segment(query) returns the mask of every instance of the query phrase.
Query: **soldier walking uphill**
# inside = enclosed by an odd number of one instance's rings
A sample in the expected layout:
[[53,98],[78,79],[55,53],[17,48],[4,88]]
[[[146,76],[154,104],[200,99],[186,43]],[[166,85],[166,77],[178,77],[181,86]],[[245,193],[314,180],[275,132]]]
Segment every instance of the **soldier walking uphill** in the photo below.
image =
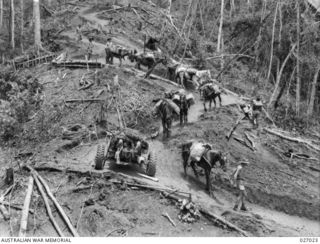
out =
[[188,123],[188,113],[189,105],[185,94],[181,94],[183,95],[180,95],[180,126],[183,126],[184,124]]
[[114,46],[112,42],[112,39],[110,38],[108,38],[106,44],[105,50],[106,58],[106,64],[109,64],[107,63],[111,64],[113,63],[112,52],[114,48]]
[[257,129],[259,126],[259,124],[258,119],[260,115],[261,111],[262,113],[263,104],[260,97],[258,96],[257,98],[252,101],[252,118],[253,124]]
[[244,211],[248,211],[248,209],[246,207],[244,202],[246,197],[247,197],[247,193],[245,189],[243,175],[242,173],[244,169],[249,163],[247,160],[244,160],[238,165],[236,169],[233,173],[230,180],[231,180],[234,186],[239,190],[239,194],[234,207],[233,210],[237,211],[240,206],[240,209]]
[[93,52],[93,45],[92,41],[93,43],[93,39],[91,36],[89,39],[89,42],[87,50],[87,60],[90,60],[92,56]]
[[80,42],[82,40],[82,36],[81,25],[78,25],[76,28],[77,41]]

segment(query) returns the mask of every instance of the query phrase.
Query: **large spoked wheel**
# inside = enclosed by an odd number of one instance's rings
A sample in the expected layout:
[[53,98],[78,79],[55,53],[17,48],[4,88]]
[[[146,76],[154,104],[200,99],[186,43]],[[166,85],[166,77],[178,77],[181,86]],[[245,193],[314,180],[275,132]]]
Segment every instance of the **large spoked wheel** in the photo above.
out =
[[104,168],[105,158],[104,153],[105,155],[105,149],[103,145],[98,145],[97,152],[95,158],[95,169],[98,170],[102,170]]
[[155,176],[156,172],[156,160],[153,154],[153,153],[150,152],[148,159],[148,163],[146,169],[146,173],[147,175],[152,177]]

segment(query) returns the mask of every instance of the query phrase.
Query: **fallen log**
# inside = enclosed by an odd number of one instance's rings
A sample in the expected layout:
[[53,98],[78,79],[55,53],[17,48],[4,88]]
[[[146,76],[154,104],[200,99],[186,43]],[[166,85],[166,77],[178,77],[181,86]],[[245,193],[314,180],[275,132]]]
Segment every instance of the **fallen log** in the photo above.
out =
[[226,136],[227,140],[229,141],[232,135],[240,123],[240,121],[241,121],[246,117],[244,116],[242,117],[241,117],[236,121],[235,125],[231,128]]
[[139,173],[137,173],[138,175],[147,179],[157,182],[159,182],[159,179],[155,178],[156,177],[151,177],[147,175]]
[[[5,201],[0,201],[0,204],[7,206],[11,206],[9,207],[12,208],[19,210],[23,210],[23,207],[21,207],[15,204],[10,204],[9,202]],[[29,209],[29,213],[34,214],[34,210],[33,209]]]
[[29,209],[32,193],[33,190],[34,180],[32,176],[29,176],[28,188],[27,191],[26,195],[22,212],[22,215],[20,224],[19,237],[25,237],[26,235],[28,219]]
[[[179,87],[179,85],[178,84],[174,82],[159,76],[158,75],[150,74],[150,76],[149,77],[153,79],[157,79],[164,82],[168,83],[174,86]],[[136,74],[142,77],[145,77],[146,74],[143,72],[134,68],[130,69],[125,69],[126,71],[131,72],[133,71]]]
[[92,102],[102,102],[105,100],[101,99],[73,99],[69,100],[66,100],[65,103],[77,103]]
[[89,83],[88,85],[83,86],[78,89],[80,92],[80,90],[84,90],[89,88],[94,85],[93,83]]
[[235,225],[229,222],[214,214],[202,208],[199,209],[200,213],[202,213],[204,215],[208,216],[213,219],[214,219],[214,221],[224,225],[231,229],[232,229],[238,232],[244,236],[247,237],[250,235],[245,231],[241,229]]
[[10,219],[10,215],[8,211],[5,207],[5,205],[4,207],[1,203],[0,207],[0,211],[3,216],[4,220],[6,221]]
[[161,215],[168,219],[171,224],[175,227],[176,227],[176,224],[175,223],[168,214],[169,213],[164,213]]
[[64,237],[64,235],[62,231],[57,223],[54,218],[52,214],[51,207],[50,207],[48,199],[40,182],[39,181],[39,180],[34,172],[32,172],[33,177],[35,181],[39,191],[44,201],[47,212],[50,220],[57,232],[60,237]]
[[320,169],[310,166],[308,167],[313,171],[320,172]]
[[255,150],[242,139],[234,136],[233,139],[239,142],[253,151]]
[[34,173],[37,177],[44,187],[49,197],[53,202],[57,209],[64,221],[67,225],[74,237],[79,237],[79,235],[73,226],[69,218],[65,213],[63,209],[59,203],[53,195],[49,187],[42,177],[38,174],[38,172],[34,170],[34,169],[27,165],[26,164],[26,168],[30,170],[29,171]]
[[253,149],[256,149],[255,144],[253,140],[248,134],[249,133],[244,133],[246,137],[250,143]]
[[265,131],[271,134],[275,135],[279,137],[293,142],[300,143],[304,144],[312,149],[320,152],[320,147],[314,145],[308,141],[305,140],[297,137],[293,137],[287,136],[273,130],[266,128],[264,128]]
[[11,185],[11,186],[7,188],[5,192],[4,192],[0,198],[1,202],[7,194],[10,193],[10,192],[12,189],[14,185]]
[[273,126],[276,126],[275,123],[267,111],[263,108],[262,109],[262,110],[264,113],[267,119],[271,122],[272,122]]

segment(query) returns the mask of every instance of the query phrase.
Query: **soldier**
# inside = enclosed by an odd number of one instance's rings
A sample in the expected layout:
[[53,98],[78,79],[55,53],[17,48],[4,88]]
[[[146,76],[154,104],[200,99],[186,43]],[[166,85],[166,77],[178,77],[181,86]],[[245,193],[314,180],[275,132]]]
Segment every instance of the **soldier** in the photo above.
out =
[[87,50],[87,59],[90,60],[92,56],[93,52],[93,42],[92,44],[93,39],[91,36],[89,39],[89,42]]
[[80,42],[82,39],[81,25],[79,24],[76,28],[77,41]]
[[182,126],[187,123],[188,123],[188,115],[189,105],[185,94],[180,94],[180,101],[179,105],[180,109],[180,126]]
[[113,62],[112,53],[112,49],[113,51],[114,47],[112,43],[112,39],[110,38],[108,38],[106,44],[105,50],[106,56],[106,64],[108,63],[112,64]]
[[260,115],[261,111],[262,113],[263,104],[259,95],[257,98],[252,101],[252,112],[253,110],[252,114],[253,124],[257,129],[259,126],[258,119]]
[[247,160],[243,160],[245,161],[240,162],[235,171],[234,171],[230,180],[231,180],[233,184],[239,191],[239,195],[237,199],[236,203],[233,209],[233,210],[237,211],[240,206],[240,209],[244,211],[248,211],[248,210],[245,205],[244,201],[247,196],[247,192],[246,192],[244,184],[244,180],[242,176],[243,168],[250,164],[249,163]]

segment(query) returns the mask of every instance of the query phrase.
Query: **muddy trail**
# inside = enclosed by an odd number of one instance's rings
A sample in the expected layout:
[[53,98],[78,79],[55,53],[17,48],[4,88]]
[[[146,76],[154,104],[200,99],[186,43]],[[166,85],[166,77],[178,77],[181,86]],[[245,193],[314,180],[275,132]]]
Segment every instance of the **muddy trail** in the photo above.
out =
[[[40,174],[45,176],[50,186],[79,232],[81,236],[239,236],[237,232],[226,230],[213,224],[207,219],[202,217],[195,223],[183,223],[178,219],[179,209],[174,203],[163,197],[156,191],[147,191],[111,182],[114,180],[121,181],[124,174],[133,177],[146,184],[161,188],[169,188],[179,192],[188,192],[195,203],[231,222],[253,236],[320,236],[319,210],[319,174],[303,170],[278,156],[268,145],[272,144],[281,147],[284,143],[280,140],[272,138],[261,130],[254,130],[249,122],[242,123],[237,130],[238,134],[249,132],[254,136],[256,150],[254,152],[233,140],[227,141],[224,137],[239,115],[237,104],[244,103],[240,96],[222,94],[222,105],[205,113],[198,93],[191,91],[195,96],[195,104],[189,110],[188,124],[181,128],[178,121],[174,122],[170,139],[163,139],[160,120],[147,121],[141,126],[160,130],[158,138],[147,140],[157,159],[157,168],[156,177],[159,181],[155,182],[140,176],[141,170],[131,165],[120,166],[108,161],[103,170],[97,171],[92,168],[98,145],[106,144],[105,138],[84,142],[68,148],[61,149],[66,143],[60,137],[31,149],[26,145],[25,151],[36,150],[36,155],[33,159],[33,167],[41,169]],[[203,175],[198,180],[189,167],[187,178],[184,174],[179,144],[191,139],[210,141],[216,148],[229,153],[228,171],[215,182],[213,199],[205,190],[205,180]],[[118,59],[114,59],[115,64],[104,69],[110,79],[118,73],[123,92],[132,96],[134,89],[141,89],[150,101],[166,91],[175,90],[180,88],[158,80],[142,80],[122,69],[135,66],[126,59],[123,63],[123,67],[119,67]],[[229,184],[228,177],[243,156],[252,161],[248,174],[249,212],[237,212],[232,210],[238,193]],[[74,84],[84,72],[75,70],[68,74],[71,80],[57,86],[49,84],[46,88],[47,98],[62,102],[77,95],[83,98],[94,94],[102,88],[94,86],[91,91],[73,92]],[[100,27],[108,29],[109,21],[98,17],[104,11],[98,12],[88,7],[81,7],[77,17],[71,21],[75,27],[81,21],[88,22],[93,30]],[[56,235],[46,216],[45,209],[41,209],[30,222],[29,235],[34,236]],[[81,114],[82,122],[99,110],[96,105],[73,106],[65,116],[65,125]],[[143,40],[134,39],[124,31],[112,35],[114,43],[132,50],[143,50]],[[75,46],[70,49],[71,57],[83,57],[88,41],[85,36],[80,44],[75,42],[76,36],[74,31],[68,30],[61,34],[68,37]],[[27,179],[27,172],[20,169],[17,174],[20,178],[17,184],[13,201],[16,204],[23,202]],[[0,237],[18,232],[20,212],[14,210],[11,224],[0,223]],[[103,42],[94,41],[93,57],[101,63],[105,63]],[[55,79],[57,71],[43,71],[44,75],[39,79]],[[118,124],[117,115],[114,111],[108,117],[109,124]],[[43,206],[39,195],[35,194],[37,199],[32,206],[36,210]],[[176,228],[162,215],[167,212],[176,224]],[[54,172],[49,168],[58,168],[62,171]],[[85,187],[79,191],[74,190],[80,187]],[[300,147],[290,144],[291,147]]]

